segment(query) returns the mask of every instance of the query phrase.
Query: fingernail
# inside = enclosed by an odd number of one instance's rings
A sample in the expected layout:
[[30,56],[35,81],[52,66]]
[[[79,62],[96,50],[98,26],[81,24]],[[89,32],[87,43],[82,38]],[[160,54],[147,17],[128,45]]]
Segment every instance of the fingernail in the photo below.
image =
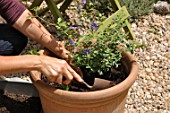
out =
[[82,79],[80,79],[79,82],[86,82]]

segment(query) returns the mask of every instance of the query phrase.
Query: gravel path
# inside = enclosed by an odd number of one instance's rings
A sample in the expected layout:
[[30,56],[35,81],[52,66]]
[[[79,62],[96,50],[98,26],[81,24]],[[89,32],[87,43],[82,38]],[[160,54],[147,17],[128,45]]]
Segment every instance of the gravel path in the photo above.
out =
[[170,31],[170,15],[162,16],[154,14],[150,14],[149,16],[145,16],[141,19],[137,20],[133,23],[131,25],[133,29],[136,36],[137,40],[142,41],[142,40],[146,41],[146,48],[137,50],[136,53],[136,57],[137,57],[140,68],[139,75],[136,81],[130,90],[127,98],[128,98],[127,102],[126,107],[127,108],[126,113],[170,113]]
[[[126,108],[125,113],[170,113],[170,15],[166,15],[162,16],[154,13],[147,16],[145,16],[140,19],[136,19],[135,22],[131,23],[132,28],[135,34],[138,41],[140,41],[144,40],[146,43],[146,48],[136,50],[135,55],[138,61],[140,69],[139,74],[139,75],[136,81],[130,89],[127,99]],[[36,47],[40,48],[41,46],[35,42],[31,41],[30,42],[22,54],[26,54],[25,53],[32,48],[38,49]],[[16,76],[23,75],[21,76],[26,76],[26,73],[19,73],[21,74],[16,74]],[[22,78],[26,79],[30,79],[28,77]]]

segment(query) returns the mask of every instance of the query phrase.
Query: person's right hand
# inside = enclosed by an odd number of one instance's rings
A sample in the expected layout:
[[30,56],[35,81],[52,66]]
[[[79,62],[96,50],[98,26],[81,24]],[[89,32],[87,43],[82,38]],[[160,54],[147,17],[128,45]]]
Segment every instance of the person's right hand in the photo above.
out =
[[[57,58],[41,55],[39,56],[40,64],[40,65],[38,70],[42,72],[51,82],[56,82],[62,84],[62,83],[65,84],[69,84],[73,79],[73,78],[77,80],[78,82],[82,82],[83,80],[70,66],[65,60],[62,60]],[[67,80],[62,81],[63,75],[66,79]]]

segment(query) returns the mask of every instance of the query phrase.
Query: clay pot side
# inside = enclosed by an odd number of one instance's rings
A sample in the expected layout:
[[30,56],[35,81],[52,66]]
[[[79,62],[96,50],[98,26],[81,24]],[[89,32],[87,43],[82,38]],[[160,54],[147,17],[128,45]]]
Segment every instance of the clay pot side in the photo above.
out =
[[136,61],[134,56],[129,53],[122,53],[123,56],[122,60],[126,67],[127,67],[129,74],[127,78],[125,80],[118,84],[112,87],[105,89],[96,91],[86,92],[82,92],[66,91],[59,89],[54,88],[44,83],[41,79],[41,73],[37,71],[32,71],[30,72],[33,84],[34,84],[37,89],[38,90],[42,105],[44,113],[123,113],[126,101],[127,94],[130,87],[132,86],[136,79],[138,74],[138,65]]

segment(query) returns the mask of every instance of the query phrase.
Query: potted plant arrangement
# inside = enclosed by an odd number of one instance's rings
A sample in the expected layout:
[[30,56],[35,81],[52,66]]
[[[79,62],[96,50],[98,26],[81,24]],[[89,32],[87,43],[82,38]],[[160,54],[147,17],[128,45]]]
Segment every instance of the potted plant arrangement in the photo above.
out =
[[[125,105],[126,99],[127,94],[129,89],[136,79],[138,72],[138,66],[134,56],[132,55],[136,47],[139,47],[139,44],[134,40],[136,39],[130,40],[128,34],[122,28],[126,26],[124,23],[127,12],[122,7],[118,12],[108,18],[102,23],[98,23],[92,22],[90,30],[84,35],[76,35],[76,31],[77,27],[68,25],[59,18],[58,21],[58,30],[63,26],[68,29],[63,31],[67,34],[67,39],[64,39],[65,43],[65,47],[69,50],[69,53],[72,57],[71,66],[80,68],[84,76],[82,76],[86,83],[86,85],[77,82],[73,80],[70,84],[65,86],[55,83],[45,82],[45,79],[41,73],[37,71],[32,71],[30,72],[33,83],[37,89],[39,93],[44,113],[123,113]],[[92,88],[85,86],[88,84],[96,87]],[[106,87],[101,82],[107,81]],[[45,50],[40,53],[45,55]],[[95,83],[98,85],[100,86],[95,86]],[[74,40],[73,37],[77,37]]]

